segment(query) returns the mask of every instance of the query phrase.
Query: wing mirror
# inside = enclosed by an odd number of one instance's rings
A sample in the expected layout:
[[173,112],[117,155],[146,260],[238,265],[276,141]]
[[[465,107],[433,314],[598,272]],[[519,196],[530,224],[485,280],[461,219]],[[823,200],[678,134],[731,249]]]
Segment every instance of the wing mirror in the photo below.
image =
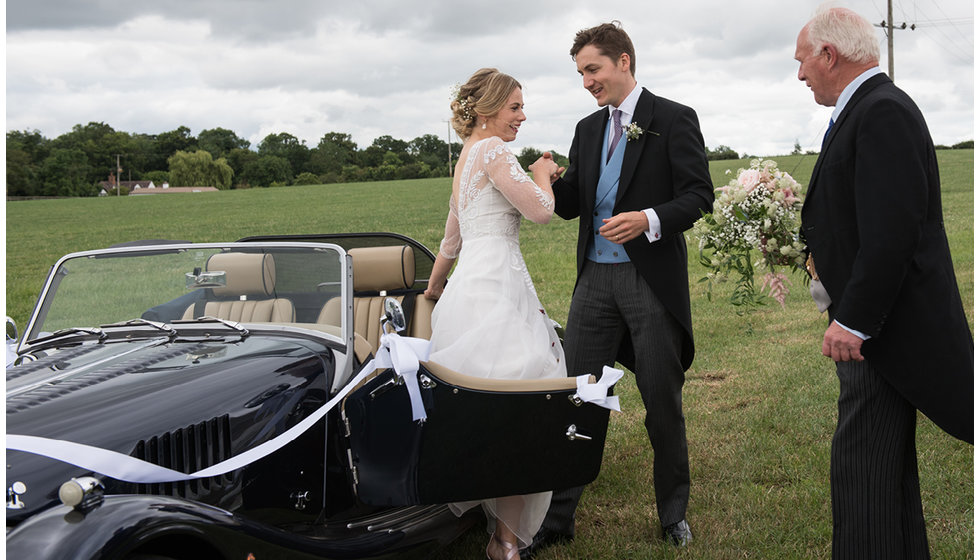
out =
[[17,340],[19,336],[17,327],[15,322],[10,316],[6,316],[6,339],[8,342]]
[[7,316],[6,321],[5,363],[5,367],[9,367],[14,364],[15,364],[18,357],[16,350],[18,342],[19,333],[15,322],[11,317]]
[[401,305],[396,298],[387,297],[384,301],[384,309],[385,315],[381,319],[382,330],[387,333],[388,331],[386,326],[390,326],[394,332],[403,332],[407,329],[406,319]]

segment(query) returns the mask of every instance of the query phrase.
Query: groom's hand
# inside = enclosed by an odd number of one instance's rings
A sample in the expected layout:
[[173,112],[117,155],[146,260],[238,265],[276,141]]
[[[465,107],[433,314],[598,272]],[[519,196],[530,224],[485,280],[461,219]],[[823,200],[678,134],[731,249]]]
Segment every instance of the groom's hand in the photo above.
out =
[[[564,167],[558,167],[556,171],[552,173],[550,179],[551,183],[553,183],[559,179],[564,172],[566,168]],[[553,155],[549,152],[544,152],[540,158],[544,159],[553,161]]]
[[599,234],[613,243],[622,244],[640,235],[649,228],[649,223],[645,214],[640,211],[631,211],[618,214],[610,218],[603,220],[604,224],[599,230]]

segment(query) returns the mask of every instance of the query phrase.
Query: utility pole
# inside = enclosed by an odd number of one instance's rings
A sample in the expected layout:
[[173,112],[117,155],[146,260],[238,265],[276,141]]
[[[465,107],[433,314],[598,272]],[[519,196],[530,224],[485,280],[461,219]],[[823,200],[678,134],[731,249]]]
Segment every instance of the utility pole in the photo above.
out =
[[887,38],[888,62],[888,74],[892,81],[895,81],[894,68],[894,30],[910,28],[912,30],[916,29],[914,23],[910,27],[904,22],[898,27],[894,26],[893,21],[892,0],[888,0],[887,11],[887,22],[883,21],[877,25],[885,30]]
[[452,177],[453,175],[452,152],[451,143],[451,120],[447,120],[447,148],[448,166],[449,176]]
[[121,196],[120,192],[120,188],[121,176],[122,169],[120,165],[120,158],[121,154],[116,154],[117,163],[116,166],[116,184],[117,196]]

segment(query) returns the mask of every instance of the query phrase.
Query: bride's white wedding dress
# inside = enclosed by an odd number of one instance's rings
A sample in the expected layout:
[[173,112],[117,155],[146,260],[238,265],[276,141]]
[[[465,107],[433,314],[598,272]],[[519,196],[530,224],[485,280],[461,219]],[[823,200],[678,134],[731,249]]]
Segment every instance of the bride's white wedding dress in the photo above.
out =
[[[447,258],[458,258],[455,269],[433,312],[430,360],[467,375],[492,378],[527,379],[566,376],[565,362],[559,339],[538,298],[520,250],[518,236],[522,215],[537,223],[548,223],[553,212],[554,200],[526,175],[515,157],[500,138],[492,137],[475,143],[467,155],[459,180],[458,193],[454,192],[440,252]],[[539,528],[550,504],[551,492],[451,505],[458,514],[480,503],[489,516],[505,522],[526,547]],[[487,448],[487,459],[493,460],[493,449]],[[498,444],[507,445],[505,437]]]

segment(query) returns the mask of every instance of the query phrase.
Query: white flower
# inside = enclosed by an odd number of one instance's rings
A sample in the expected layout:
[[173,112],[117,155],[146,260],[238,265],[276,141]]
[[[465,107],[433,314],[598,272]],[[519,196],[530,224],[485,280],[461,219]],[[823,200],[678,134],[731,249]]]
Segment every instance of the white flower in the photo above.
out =
[[627,126],[625,130],[627,137],[628,141],[637,139],[645,132],[636,122],[632,122]]

